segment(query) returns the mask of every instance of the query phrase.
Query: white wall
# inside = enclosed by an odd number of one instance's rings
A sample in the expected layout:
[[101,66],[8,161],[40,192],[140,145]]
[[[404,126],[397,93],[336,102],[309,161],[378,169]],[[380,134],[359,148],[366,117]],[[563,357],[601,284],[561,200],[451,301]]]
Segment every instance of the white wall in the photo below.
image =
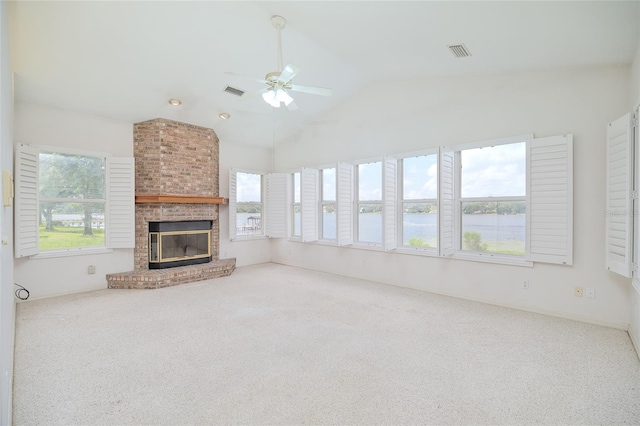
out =
[[[229,180],[230,168],[235,168],[261,172],[270,172],[272,168],[272,150],[237,145],[229,142],[220,141],[219,180],[219,192],[221,197],[229,198]],[[229,241],[229,213],[228,206],[221,205],[219,209],[220,239],[220,258],[236,258],[236,266],[243,266],[253,264],[270,262],[270,245],[269,240],[265,238],[256,240],[234,241]]]
[[[276,148],[276,170],[286,170],[302,166],[316,166],[340,160],[352,160],[532,132],[538,137],[574,133],[574,265],[570,267],[538,263],[530,268],[344,248],[279,240],[272,242],[272,261],[447,294],[618,327],[626,329],[630,319],[628,281],[606,271],[604,263],[605,139],[607,123],[628,111],[629,65],[599,68],[466,77],[444,77],[410,81],[374,83],[340,106],[316,121],[335,124],[313,127]],[[573,297],[573,289],[576,285],[595,288],[595,299]],[[524,279],[530,281],[530,289],[522,290],[519,286]]]
[[[133,127],[131,123],[30,104],[15,103],[14,142],[35,145],[44,145],[110,153],[115,156],[133,157]],[[15,259],[15,281],[29,290],[32,299],[101,288],[107,288],[105,274],[133,270],[133,249],[115,249],[110,253],[41,259]],[[89,275],[86,268],[90,265],[96,265],[96,275]]]
[[[0,425],[8,425],[12,423],[11,418],[14,334],[15,330],[15,304],[13,278],[13,253],[11,244],[4,246],[0,244]],[[9,55],[8,31],[5,8],[7,3],[3,1],[0,5],[0,163],[0,169],[13,172],[13,145],[12,141],[13,101],[11,69]],[[13,238],[13,208],[1,206],[0,211],[0,235],[11,242]]]

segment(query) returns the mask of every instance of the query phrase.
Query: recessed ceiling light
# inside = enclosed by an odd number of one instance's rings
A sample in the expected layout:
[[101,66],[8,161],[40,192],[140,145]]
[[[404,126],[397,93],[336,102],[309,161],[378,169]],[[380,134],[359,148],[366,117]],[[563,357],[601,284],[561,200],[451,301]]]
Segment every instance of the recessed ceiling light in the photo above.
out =
[[229,113],[225,112],[221,112],[223,113],[219,113],[218,116],[221,119],[226,120],[230,118],[231,117]]
[[180,99],[174,98],[169,99],[168,103],[174,106],[178,106],[181,105],[182,101]]

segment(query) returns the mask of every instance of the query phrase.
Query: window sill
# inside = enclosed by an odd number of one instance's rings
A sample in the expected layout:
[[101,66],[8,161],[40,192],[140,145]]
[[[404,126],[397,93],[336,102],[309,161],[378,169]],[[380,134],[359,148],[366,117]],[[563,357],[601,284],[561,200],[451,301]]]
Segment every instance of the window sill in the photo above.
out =
[[59,250],[51,250],[42,252],[35,255],[29,256],[29,259],[35,259],[33,260],[42,259],[53,258],[68,257],[86,255],[105,254],[114,252],[113,250],[105,247],[93,247],[89,248],[78,248]]
[[528,267],[533,267],[533,261],[528,261],[523,258],[495,255],[491,254],[471,253],[466,253],[458,252],[448,257],[458,260],[463,260],[498,264]]
[[381,244],[372,243],[354,242],[350,247],[363,250],[381,251],[383,252],[385,251],[382,246]]
[[237,236],[229,241],[233,242],[238,242],[251,241],[269,239],[269,237],[267,236],[261,235],[258,235],[254,236]]
[[437,257],[438,255],[438,250],[435,248],[419,248],[397,247],[394,251],[401,254]]

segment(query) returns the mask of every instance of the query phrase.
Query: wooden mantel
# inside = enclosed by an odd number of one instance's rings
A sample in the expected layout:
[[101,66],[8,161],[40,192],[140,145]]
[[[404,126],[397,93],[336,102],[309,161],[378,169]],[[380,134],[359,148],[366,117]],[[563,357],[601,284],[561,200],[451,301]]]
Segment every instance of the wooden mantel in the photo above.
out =
[[228,198],[216,197],[194,196],[171,195],[149,194],[135,195],[135,203],[170,203],[193,204],[228,204]]

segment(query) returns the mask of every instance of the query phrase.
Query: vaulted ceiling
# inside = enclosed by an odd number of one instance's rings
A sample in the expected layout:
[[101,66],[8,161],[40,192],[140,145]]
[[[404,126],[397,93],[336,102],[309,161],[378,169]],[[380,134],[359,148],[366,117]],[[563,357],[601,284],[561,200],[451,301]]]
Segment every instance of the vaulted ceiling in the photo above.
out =
[[[367,85],[378,80],[416,79],[434,76],[493,73],[630,63],[637,48],[640,2],[603,1],[573,2],[336,1],[232,2],[215,1],[109,1],[8,1],[11,57],[17,100],[134,122],[162,117],[213,128],[223,142],[269,147],[303,128],[324,112],[340,104]],[[293,81],[298,84],[333,88],[332,97],[292,93],[300,110],[274,109],[252,93],[264,88],[264,83],[225,73],[232,72],[260,79],[277,68],[277,32],[271,22],[271,15],[285,16],[287,23],[282,32],[283,61],[302,68]],[[472,54],[469,58],[456,58],[447,46],[463,43]],[[241,98],[222,91],[228,85],[248,92]],[[175,108],[168,103],[169,98],[180,98],[183,104]],[[232,118],[220,121],[217,114],[228,111]]]

